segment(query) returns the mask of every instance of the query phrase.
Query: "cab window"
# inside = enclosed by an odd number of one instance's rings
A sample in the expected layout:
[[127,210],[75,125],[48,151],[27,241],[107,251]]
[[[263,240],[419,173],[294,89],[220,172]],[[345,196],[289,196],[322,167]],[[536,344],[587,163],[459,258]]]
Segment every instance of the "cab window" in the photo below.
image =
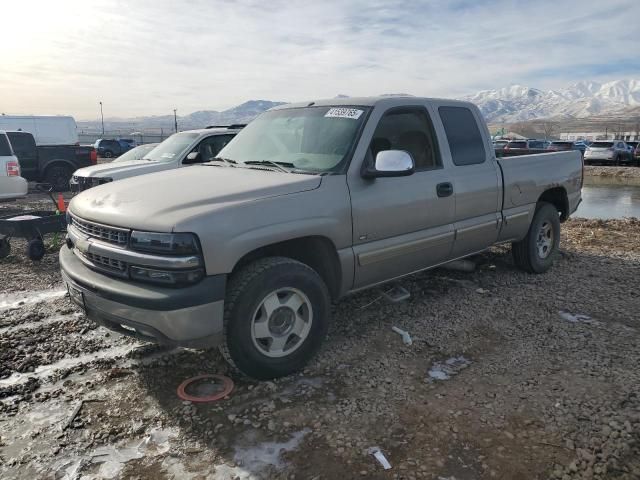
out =
[[374,133],[370,146],[370,152],[374,161],[378,152],[386,150],[403,150],[410,154],[414,161],[416,170],[427,170],[441,166],[440,157],[431,120],[426,110],[422,107],[401,107],[392,109],[386,112],[379,122]]

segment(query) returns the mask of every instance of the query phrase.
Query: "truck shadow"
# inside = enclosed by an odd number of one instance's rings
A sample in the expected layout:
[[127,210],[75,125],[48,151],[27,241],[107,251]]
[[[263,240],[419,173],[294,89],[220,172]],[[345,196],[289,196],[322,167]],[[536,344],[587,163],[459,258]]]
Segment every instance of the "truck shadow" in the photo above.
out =
[[[473,258],[477,269],[470,273],[439,269],[408,277],[400,282],[412,295],[408,301],[398,304],[387,304],[382,295],[388,285],[349,297],[334,306],[334,319],[325,345],[303,373],[270,382],[256,382],[232,373],[218,352],[185,350],[168,353],[139,368],[139,377],[143,387],[169,416],[176,420],[187,437],[204,445],[220,459],[230,464],[243,462],[242,453],[250,446],[259,457],[261,448],[270,449],[299,437],[302,444],[325,442],[301,432],[314,428],[315,408],[330,411],[353,398],[361,398],[368,385],[359,385],[343,378],[342,369],[359,369],[365,364],[377,366],[364,372],[378,383],[381,376],[403,377],[405,386],[423,387],[427,370],[434,361],[460,354],[470,356],[475,363],[516,351],[541,349],[531,339],[555,336],[559,330],[572,327],[558,314],[562,311],[587,315],[612,330],[627,329],[629,334],[637,335],[640,324],[632,312],[640,310],[640,303],[631,290],[617,293],[619,303],[636,307],[625,312],[610,310],[608,285],[631,285],[640,275],[640,265],[617,257],[572,251],[561,251],[552,270],[542,275],[529,275],[516,269],[508,247],[497,247]],[[237,386],[228,399],[206,404],[185,404],[176,395],[177,386],[186,379],[202,373],[219,373],[231,376]],[[379,435],[382,424],[352,425],[372,441]],[[393,325],[410,331],[414,341],[412,346],[403,345],[400,337],[390,330]],[[272,462],[279,465],[279,456],[267,456],[266,463],[246,463],[246,468],[262,472]],[[313,461],[334,462],[331,451],[322,455],[316,447]],[[304,458],[290,457],[296,466],[310,472]],[[365,402],[376,402],[377,390],[367,390]],[[412,456],[410,449],[399,448],[395,457]],[[408,423],[402,427],[411,432],[416,428]],[[540,317],[532,328],[531,315]],[[408,371],[415,372],[414,378],[407,378]],[[282,453],[287,459],[286,447]],[[400,402],[397,413],[403,408]]]

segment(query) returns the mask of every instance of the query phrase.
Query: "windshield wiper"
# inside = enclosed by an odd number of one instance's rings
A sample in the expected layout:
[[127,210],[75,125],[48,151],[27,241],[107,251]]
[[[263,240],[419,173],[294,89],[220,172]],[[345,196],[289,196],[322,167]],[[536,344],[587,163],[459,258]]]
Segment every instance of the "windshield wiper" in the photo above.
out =
[[220,157],[215,157],[209,162],[214,161],[222,161],[226,164],[234,166],[238,163],[236,161],[228,158]]
[[289,168],[295,168],[294,164],[287,162],[277,162],[269,160],[259,160],[255,161],[247,161],[243,164],[250,165],[267,165],[272,166],[283,172],[287,173],[291,173],[291,169],[290,171]]

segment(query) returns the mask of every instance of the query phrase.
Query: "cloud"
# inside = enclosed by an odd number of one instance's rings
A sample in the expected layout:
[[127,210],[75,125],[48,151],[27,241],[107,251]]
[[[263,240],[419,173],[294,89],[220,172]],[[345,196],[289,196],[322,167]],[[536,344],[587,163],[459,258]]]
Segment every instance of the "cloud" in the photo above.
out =
[[[541,88],[559,87],[574,81],[640,76],[640,64],[635,57],[639,38],[633,21],[640,16],[640,4],[631,0],[600,2],[571,0],[509,1],[421,1],[398,0],[254,1],[249,0],[177,2],[170,0],[124,2],[113,0],[24,0],[9,8],[9,31],[0,30],[0,40],[11,52],[0,70],[0,110],[15,113],[71,113],[80,118],[96,118],[98,101],[103,100],[107,117],[167,113],[176,108],[183,114],[202,109],[223,109],[253,98],[291,101],[334,96],[338,93],[365,95],[399,91],[428,96],[455,96],[519,82]],[[23,35],[27,28],[38,34]]]

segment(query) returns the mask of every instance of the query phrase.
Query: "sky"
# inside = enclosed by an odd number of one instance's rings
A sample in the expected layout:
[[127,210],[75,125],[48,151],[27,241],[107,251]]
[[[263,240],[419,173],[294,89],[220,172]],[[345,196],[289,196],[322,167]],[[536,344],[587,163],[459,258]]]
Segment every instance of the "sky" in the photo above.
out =
[[560,88],[581,80],[605,81],[626,78],[640,78],[640,0],[510,0],[413,0],[237,0],[14,0],[2,2],[0,28],[0,111],[9,114],[70,114],[81,120],[98,119],[102,100],[105,118],[172,114],[174,108],[183,115],[200,110],[222,110],[252,99],[291,101],[334,97],[339,94],[359,96],[387,93],[408,93],[421,96],[454,97],[517,83],[538,88]]

